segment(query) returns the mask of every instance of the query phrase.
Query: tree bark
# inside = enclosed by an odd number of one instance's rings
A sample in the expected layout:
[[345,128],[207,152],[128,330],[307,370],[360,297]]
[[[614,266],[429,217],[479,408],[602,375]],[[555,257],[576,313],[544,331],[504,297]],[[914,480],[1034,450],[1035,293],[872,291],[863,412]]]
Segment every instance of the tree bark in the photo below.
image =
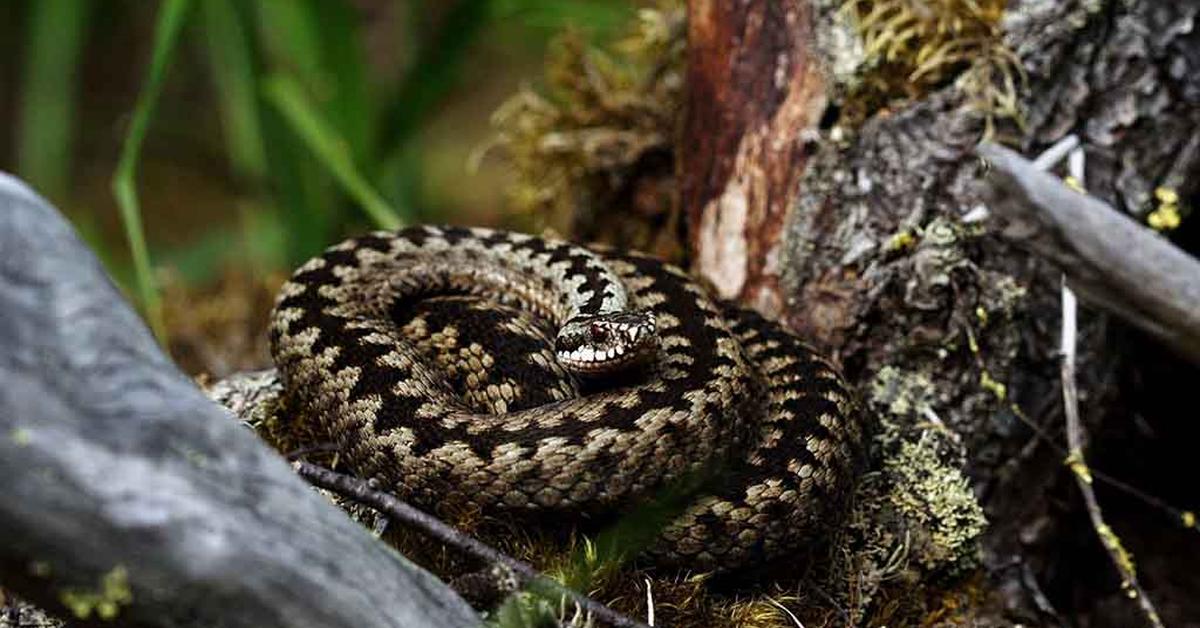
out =
[[58,213],[13,178],[0,173],[0,496],[0,582],[21,596],[73,619],[74,625],[185,626],[443,627],[480,625],[470,608],[447,587],[379,542],[293,474],[287,464],[206,397],[162,353],[137,315],[126,305],[95,259]]
[[787,0],[780,2],[727,2],[720,0],[693,0],[689,1],[687,90],[683,141],[679,150],[680,200],[688,224],[695,270],[712,284],[721,297],[745,302],[772,316],[781,313],[784,304],[779,285],[783,220],[795,200],[806,160],[805,145],[825,106],[825,85],[811,48],[813,7],[807,0]]
[[[691,221],[694,266],[726,296],[736,296],[782,319],[840,362],[865,393],[886,369],[931,383],[930,412],[963,441],[969,475],[992,524],[984,544],[998,591],[1029,590],[1016,580],[1026,571],[1033,581],[1065,578],[1050,568],[1077,527],[1055,510],[1055,478],[1063,478],[1062,455],[1040,443],[1017,417],[1018,410],[1056,434],[1058,268],[998,238],[994,221],[978,225],[961,219],[987,204],[976,184],[985,174],[973,151],[984,132],[984,117],[954,83],[880,111],[860,125],[814,125],[826,90],[831,101],[844,91],[831,70],[814,80],[815,69],[853,66],[854,48],[833,46],[840,28],[845,42],[858,38],[835,14],[840,2],[781,3],[816,21],[816,28],[788,26],[797,39],[764,37],[757,29],[783,28],[784,19],[756,20],[770,3],[719,3],[691,0],[688,118],[679,142],[682,209]],[[1003,141],[1030,156],[1072,132],[1080,136],[1087,157],[1088,191],[1121,211],[1140,218],[1153,208],[1155,187],[1169,187],[1185,199],[1197,196],[1200,154],[1200,3],[1159,0],[1138,2],[1021,0],[1009,3],[1002,24],[1003,44],[1017,56],[1027,81],[1019,92],[1024,124],[1000,123]],[[1104,317],[1087,316],[1079,337],[1086,424],[1095,431],[1110,418],[1128,425],[1111,382],[1116,357],[1106,343]],[[1029,599],[1015,594],[1004,601],[1022,622],[1046,619]],[[807,112],[771,117],[787,99],[809,88]],[[742,141],[768,128],[788,130],[766,142]],[[1112,604],[1135,614],[1111,616],[1137,623],[1136,608],[1118,599]],[[763,154],[788,167],[784,174],[762,166]],[[1166,571],[1147,585],[1151,592],[1173,577]],[[796,126],[771,126],[762,120],[798,120]],[[1018,556],[1028,570],[1003,567]],[[778,59],[802,59],[803,63],[781,64]]]

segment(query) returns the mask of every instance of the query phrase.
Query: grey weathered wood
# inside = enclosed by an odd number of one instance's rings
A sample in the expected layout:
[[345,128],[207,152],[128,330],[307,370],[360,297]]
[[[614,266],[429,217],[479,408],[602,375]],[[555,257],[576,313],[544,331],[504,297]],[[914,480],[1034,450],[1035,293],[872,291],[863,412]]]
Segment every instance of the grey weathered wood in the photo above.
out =
[[44,606],[63,610],[64,593],[98,591],[104,575],[124,570],[132,600],[119,605],[119,626],[274,626],[417,627],[475,626],[480,622],[467,605],[446,586],[377,541],[297,478],[280,458],[211,401],[163,355],[138,316],[127,306],[98,263],[60,215],[16,180],[0,173],[0,584]]
[[1087,300],[1162,339],[1169,346],[1196,363],[1200,363],[1200,262],[1147,228],[1140,225],[1097,198],[1074,191],[1055,176],[1041,171],[1015,152],[994,144],[982,144],[976,151],[993,166],[985,191],[991,208],[1005,224],[1001,234],[1062,268],[1071,286]]

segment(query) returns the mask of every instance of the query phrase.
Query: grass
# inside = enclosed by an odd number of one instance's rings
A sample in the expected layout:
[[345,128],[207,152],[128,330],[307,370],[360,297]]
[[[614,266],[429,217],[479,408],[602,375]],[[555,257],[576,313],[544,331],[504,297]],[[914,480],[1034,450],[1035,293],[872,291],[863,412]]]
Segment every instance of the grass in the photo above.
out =
[[[9,17],[2,57],[22,64],[10,74],[21,79],[15,97],[13,169],[47,197],[63,207],[139,305],[158,338],[165,339],[154,264],[187,265],[185,276],[203,279],[229,263],[265,265],[261,273],[295,265],[365,224],[388,229],[411,221],[450,219],[427,205],[427,161],[439,152],[424,132],[447,104],[476,98],[467,82],[495,58],[480,58],[481,41],[525,50],[532,74],[545,41],[568,24],[586,25],[601,37],[611,34],[633,13],[631,0],[463,0],[445,4],[422,0],[398,0],[366,9],[348,0],[163,0],[154,4],[124,0],[12,0],[0,13]],[[162,165],[203,163],[231,189],[235,210],[204,208],[184,189],[162,184]],[[171,222],[160,196],[165,188],[189,199],[179,205],[213,216],[209,231],[174,238],[189,243],[170,245],[147,237]],[[80,184],[103,160],[114,129],[125,131],[110,183],[126,251],[113,241],[105,201]],[[127,118],[119,103],[128,93],[120,80],[94,78],[95,68],[118,59],[135,59],[147,54],[138,95]],[[203,138],[210,120],[189,118],[196,112],[213,113],[214,145],[162,146],[171,138]],[[155,19],[152,42],[143,48],[135,38]],[[392,24],[383,45],[380,24]],[[231,195],[209,194],[206,199],[221,201]],[[380,59],[394,59],[382,72]]]
[[404,223],[395,210],[375,190],[355,165],[350,143],[340,136],[308,100],[299,84],[288,76],[280,75],[269,78],[265,89],[269,100],[283,115],[293,130],[351,197],[357,202],[377,226],[384,229],[396,229]]
[[179,34],[190,6],[190,0],[165,0],[161,6],[155,31],[153,50],[145,87],[139,96],[112,183],[114,192],[121,214],[133,261],[138,294],[149,324],[156,337],[162,342],[166,340],[166,330],[162,316],[161,298],[155,283],[142,223],[140,205],[136,187],[137,165],[143,144]]
[[77,84],[74,79],[85,35],[91,3],[85,0],[44,0],[33,5],[28,25],[29,34],[20,103],[21,119],[17,150],[17,170],[47,197],[60,204],[66,198],[71,170]]

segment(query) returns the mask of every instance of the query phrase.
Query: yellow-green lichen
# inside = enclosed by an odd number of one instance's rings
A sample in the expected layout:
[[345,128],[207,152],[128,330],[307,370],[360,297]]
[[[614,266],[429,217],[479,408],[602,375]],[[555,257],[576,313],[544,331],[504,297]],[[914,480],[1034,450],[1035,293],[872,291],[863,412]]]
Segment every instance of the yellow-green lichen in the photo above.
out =
[[1137,594],[1133,585],[1136,569],[1132,554],[1125,548],[1117,534],[1106,523],[1099,523],[1095,527],[1097,534],[1107,549],[1122,576],[1122,588],[1131,599]]
[[874,444],[880,460],[877,472],[867,473],[856,492],[849,529],[845,566],[850,593],[844,602],[852,623],[889,622],[906,623],[931,611],[930,601],[943,594],[953,601],[961,598],[959,586],[970,587],[968,581],[957,578],[978,566],[979,542],[987,522],[962,470],[963,454],[959,437],[939,418],[936,408],[941,402],[936,381],[927,373],[885,365],[872,380],[868,397],[879,418]]
[[986,520],[966,478],[959,469],[944,463],[931,437],[901,443],[898,452],[884,460],[884,471],[891,477],[893,488],[888,495],[889,501],[908,519],[917,524],[910,529],[927,536],[924,543],[917,542],[911,557],[926,570],[948,569],[957,572],[976,563],[978,556],[978,541],[986,526]]
[[[990,373],[986,370],[982,370],[980,374],[980,386],[984,389],[992,393],[998,400],[1003,401],[1007,398],[1007,388],[1005,384],[994,379]],[[972,344],[974,342],[972,337]]]
[[908,415],[921,416],[931,409],[930,404],[935,391],[932,381],[923,373],[907,373],[891,365],[882,368],[871,383],[871,402],[884,408],[889,415],[902,416]]
[[893,235],[889,240],[886,246],[887,252],[896,252],[910,249],[916,244],[917,240],[911,230],[905,229]]
[[32,442],[32,434],[28,429],[19,427],[13,429],[11,432],[10,437],[13,443],[18,446],[26,446]]
[[1155,189],[1155,195],[1158,205],[1147,217],[1147,223],[1157,231],[1170,231],[1178,227],[1182,221],[1178,194],[1174,189],[1161,187]]
[[95,589],[66,589],[61,592],[59,598],[61,603],[78,619],[88,619],[93,616],[104,621],[114,620],[119,614],[121,607],[132,603],[133,597],[128,581],[128,574],[124,567],[119,565],[102,576],[99,586]]
[[1092,484],[1093,478],[1090,468],[1086,462],[1082,452],[1077,449],[1072,449],[1068,454],[1064,462],[1073,473],[1082,481],[1087,484]]

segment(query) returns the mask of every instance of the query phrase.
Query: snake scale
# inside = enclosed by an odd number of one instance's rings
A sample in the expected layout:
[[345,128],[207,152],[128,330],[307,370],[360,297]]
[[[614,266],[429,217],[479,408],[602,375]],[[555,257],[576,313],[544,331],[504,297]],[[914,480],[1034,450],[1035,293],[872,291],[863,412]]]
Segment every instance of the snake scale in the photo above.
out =
[[720,470],[645,552],[655,563],[721,571],[757,564],[812,542],[836,520],[852,488],[861,457],[863,429],[855,403],[835,368],[791,333],[752,312],[712,298],[681,270],[644,255],[588,248],[563,241],[488,229],[422,226],[365,235],[334,246],[300,267],[281,289],[269,326],[272,352],[287,391],[317,428],[334,439],[353,472],[432,509],[452,503],[492,512],[585,516],[629,508],[687,475]]

